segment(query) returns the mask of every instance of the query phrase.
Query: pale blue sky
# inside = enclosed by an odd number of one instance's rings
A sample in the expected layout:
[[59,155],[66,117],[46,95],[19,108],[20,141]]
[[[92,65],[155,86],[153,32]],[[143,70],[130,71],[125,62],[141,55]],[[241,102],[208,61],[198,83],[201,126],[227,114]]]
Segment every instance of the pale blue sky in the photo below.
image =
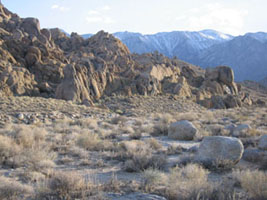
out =
[[77,32],[81,34],[88,33],[95,33],[100,30],[104,30],[111,33],[121,31],[139,32],[145,34],[160,32],[179,30],[185,30],[196,31],[206,29],[214,29],[223,32],[235,35],[243,34],[247,32],[256,32],[260,31],[267,32],[267,0],[2,0],[2,3],[10,10],[18,14],[22,17],[35,17],[40,20],[42,28],[46,28],[59,27],[70,33]]

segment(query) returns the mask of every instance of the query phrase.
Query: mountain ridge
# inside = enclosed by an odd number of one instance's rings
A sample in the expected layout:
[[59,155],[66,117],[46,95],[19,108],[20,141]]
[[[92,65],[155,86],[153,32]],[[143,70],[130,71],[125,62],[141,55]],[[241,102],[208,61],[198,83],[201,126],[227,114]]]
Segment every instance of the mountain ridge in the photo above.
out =
[[[234,36],[209,29],[199,31],[183,31],[161,32],[154,34],[147,34],[135,33],[126,31],[113,33],[113,35],[122,41],[129,49],[133,53],[139,53],[139,54],[157,51],[171,58],[176,57],[190,63],[200,66],[204,68],[209,67],[214,67],[220,65],[227,65],[234,69],[236,76],[236,80],[240,81],[247,80],[259,81],[267,75],[267,62],[265,54],[267,46],[267,33],[264,32],[248,33],[238,36]],[[214,58],[210,56],[214,54]]]

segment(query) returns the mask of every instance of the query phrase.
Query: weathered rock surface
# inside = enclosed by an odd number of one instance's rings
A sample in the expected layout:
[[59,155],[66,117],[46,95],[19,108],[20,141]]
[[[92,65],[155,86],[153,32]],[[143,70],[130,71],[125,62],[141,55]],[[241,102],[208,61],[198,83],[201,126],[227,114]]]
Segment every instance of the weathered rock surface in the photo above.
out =
[[52,97],[79,102],[91,102],[100,98],[104,95],[110,95],[114,93],[129,95],[137,94],[144,95],[152,95],[169,94],[177,96],[180,98],[190,98],[196,101],[202,105],[209,108],[229,108],[242,106],[244,104],[251,104],[252,102],[248,96],[239,94],[239,90],[234,82],[234,76],[233,71],[229,67],[223,66],[205,70],[179,60],[176,58],[170,59],[157,52],[139,55],[137,54],[131,54],[127,47],[119,40],[113,36],[103,31],[101,31],[88,39],[84,39],[75,32],[68,36],[57,28],[53,29],[42,29],[39,20],[34,18],[21,18],[17,15],[9,11],[2,5],[0,5],[0,16],[4,20],[0,21],[0,86],[1,95],[23,95]]
[[204,164],[209,166],[218,165],[223,165],[234,164],[238,163],[241,158],[243,154],[244,148],[242,143],[239,139],[231,137],[215,136],[207,136],[209,137],[205,137],[201,143],[196,156],[196,160],[199,161]]
[[248,135],[248,132],[252,129],[250,125],[246,124],[241,124],[239,125],[233,129],[233,133],[232,133],[235,137]]
[[243,154],[242,159],[246,160],[244,161],[253,162],[258,162],[262,161],[263,157],[264,159],[265,153],[265,152],[261,150],[257,149],[245,149]]
[[181,121],[175,122],[171,124],[168,130],[168,136],[170,139],[181,140],[193,140],[196,135],[198,131],[194,125],[190,122],[186,120]]

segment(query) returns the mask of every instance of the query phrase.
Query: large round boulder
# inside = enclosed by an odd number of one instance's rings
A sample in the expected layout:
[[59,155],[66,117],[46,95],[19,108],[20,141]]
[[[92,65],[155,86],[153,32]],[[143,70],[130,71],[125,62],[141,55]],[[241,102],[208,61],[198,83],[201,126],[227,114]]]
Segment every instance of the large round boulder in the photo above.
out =
[[205,165],[210,166],[221,166],[232,165],[238,163],[241,158],[243,154],[244,148],[242,142],[238,139],[233,137],[215,136],[209,136],[204,138],[199,147],[197,155],[196,160],[199,161]]
[[196,135],[198,131],[194,125],[190,122],[186,120],[181,120],[183,121],[178,121],[171,124],[168,130],[168,136],[170,139],[181,140],[193,140]]
[[26,18],[24,19],[23,20],[23,21],[21,25],[21,27],[23,30],[31,35],[35,35],[36,36],[40,35],[40,23],[38,19],[34,18]]

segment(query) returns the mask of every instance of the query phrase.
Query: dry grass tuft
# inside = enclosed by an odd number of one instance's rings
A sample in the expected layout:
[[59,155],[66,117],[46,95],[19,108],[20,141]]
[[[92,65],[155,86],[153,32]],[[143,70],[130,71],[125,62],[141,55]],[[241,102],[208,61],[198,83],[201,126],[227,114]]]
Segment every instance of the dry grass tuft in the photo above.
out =
[[153,155],[151,149],[146,147],[147,146],[137,146],[137,148],[132,148],[132,149],[121,152],[121,153],[120,157],[126,159],[125,166],[125,170],[129,172],[138,172],[143,171],[149,168],[160,169],[161,169],[165,166],[166,162],[166,157],[162,155]]
[[104,150],[109,150],[113,148],[113,144],[110,142],[106,140],[102,140],[97,134],[89,132],[84,132],[77,138],[77,142],[76,142],[78,146],[87,150],[99,151]]
[[110,122],[111,124],[122,125],[127,121],[127,118],[124,116],[117,116],[113,118],[112,118]]
[[143,187],[146,192],[152,192],[156,190],[158,186],[164,185],[164,183],[168,182],[168,178],[167,175],[160,171],[156,169],[147,169],[142,173],[143,181]]
[[201,166],[194,164],[190,164],[186,166],[181,168],[177,167],[173,169],[172,170],[169,176],[169,180],[167,184],[167,193],[168,199],[182,199],[180,200],[187,199],[204,199],[212,193],[212,187],[208,182],[207,176],[209,172],[201,167]]
[[125,166],[125,170],[129,172],[139,172],[149,168],[158,169],[163,169],[166,163],[166,157],[162,155],[148,155],[140,152],[140,153],[135,154],[132,159],[126,161]]
[[159,115],[158,113],[158,115],[155,120],[156,120],[155,125],[154,125],[151,133],[149,133],[153,136],[168,135],[168,129],[169,125],[173,120],[174,122],[173,116],[169,114],[163,114]]
[[131,133],[130,133],[129,137],[131,138],[129,139],[137,140],[141,139],[142,135],[142,132],[139,130],[137,130],[135,131]]
[[154,150],[158,150],[162,148],[163,147],[161,143],[158,143],[160,142],[156,139],[154,138],[150,138],[146,140],[151,148]]
[[9,178],[1,177],[0,178],[0,199],[5,200],[10,200],[25,199],[34,193],[32,187],[24,185],[17,181],[8,179]]
[[5,128],[3,132],[6,135],[0,135],[0,163],[3,165],[15,168],[18,167],[27,167],[25,168],[38,171],[48,167],[53,167],[53,162],[51,161],[55,158],[55,154],[50,151],[49,143],[44,143],[47,132],[42,128],[31,128],[30,126],[20,125],[17,126],[13,126],[8,128]]
[[239,181],[241,185],[241,187],[247,191],[251,198],[256,199],[267,199],[267,173],[262,171],[256,171],[258,170],[253,171],[248,170],[244,171],[237,171],[233,172],[233,177],[237,179],[237,181]]
[[199,117],[196,113],[192,112],[187,112],[185,113],[179,113],[176,117],[175,115],[175,120],[177,121],[186,120],[191,121],[191,122],[199,119]]
[[52,177],[48,179],[44,182],[40,184],[39,183],[37,194],[37,199],[72,199],[83,198],[87,195],[88,191],[90,191],[91,187],[90,183],[86,183],[86,182],[83,177],[77,173],[73,172],[55,172],[50,176]]

